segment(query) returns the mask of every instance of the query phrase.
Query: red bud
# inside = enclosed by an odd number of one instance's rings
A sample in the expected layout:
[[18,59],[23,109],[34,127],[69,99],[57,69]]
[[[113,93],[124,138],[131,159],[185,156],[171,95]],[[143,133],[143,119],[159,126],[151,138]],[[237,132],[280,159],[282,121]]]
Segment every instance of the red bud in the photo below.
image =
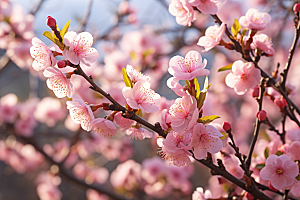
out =
[[52,29],[54,27],[55,29],[56,25],[56,20],[50,16],[48,16],[46,22],[48,26]]
[[271,181],[269,181],[268,184],[269,189],[273,191],[279,191],[271,185]]
[[231,124],[228,122],[223,122],[222,126],[225,131],[227,132],[231,130]]
[[62,68],[66,67],[66,62],[62,60],[61,60],[57,62],[57,66],[60,68]]
[[254,89],[253,87],[252,96],[253,97],[256,98],[254,97],[259,97],[259,88],[257,85]]
[[246,191],[245,197],[249,200],[254,200],[256,198],[254,196],[247,192]]
[[256,116],[259,120],[260,121],[264,121],[266,118],[266,112],[263,110],[261,110],[257,112]]
[[297,13],[300,11],[300,3],[296,3],[293,8],[293,10],[296,14]]
[[285,99],[280,99],[276,98],[274,101],[274,104],[278,107],[282,109],[283,108],[288,105],[287,104],[287,103]]

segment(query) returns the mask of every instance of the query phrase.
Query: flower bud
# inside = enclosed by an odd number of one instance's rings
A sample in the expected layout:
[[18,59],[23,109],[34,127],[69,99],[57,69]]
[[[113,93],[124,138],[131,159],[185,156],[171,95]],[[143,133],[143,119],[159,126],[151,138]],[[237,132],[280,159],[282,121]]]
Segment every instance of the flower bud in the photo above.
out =
[[279,191],[271,185],[271,181],[269,181],[268,184],[269,189],[273,191]]
[[223,128],[226,132],[231,131],[231,124],[228,122],[223,122],[222,126]]
[[67,65],[65,61],[61,60],[57,62],[58,69],[59,68],[63,68],[67,66],[65,65]]
[[260,121],[264,121],[266,118],[266,112],[263,110],[261,110],[257,112],[256,115],[256,116],[259,120]]
[[256,98],[254,97],[259,97],[259,88],[257,85],[254,89],[253,87],[252,93],[252,97],[253,97]]
[[283,108],[288,105],[287,104],[287,103],[285,99],[280,99],[276,98],[275,100],[274,98],[274,104],[278,107],[282,109]]
[[245,196],[248,200],[254,200],[256,198],[254,196],[247,192],[246,191]]
[[296,3],[293,8],[293,10],[296,14],[297,13],[300,11],[300,3]]
[[47,24],[51,29],[56,28],[56,20],[50,16],[48,16],[46,22]]

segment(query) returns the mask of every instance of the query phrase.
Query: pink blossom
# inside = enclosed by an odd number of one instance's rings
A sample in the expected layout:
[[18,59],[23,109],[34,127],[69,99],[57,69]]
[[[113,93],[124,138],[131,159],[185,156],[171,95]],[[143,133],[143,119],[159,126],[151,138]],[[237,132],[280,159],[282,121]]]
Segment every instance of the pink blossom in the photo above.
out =
[[291,161],[289,157],[285,155],[277,156],[273,154],[267,158],[265,167],[260,171],[260,177],[265,180],[270,180],[273,187],[279,190],[280,190],[284,187],[292,185],[294,182],[295,177],[299,175],[299,170],[298,166],[295,162]]
[[226,77],[225,81],[227,86],[233,88],[235,92],[239,95],[243,95],[247,90],[253,88],[257,85],[258,85],[261,77],[260,69],[256,68],[252,62],[244,63],[244,62],[240,60],[233,62],[232,68],[232,72],[229,73]]
[[243,169],[240,166],[240,162],[237,157],[230,155],[229,156],[225,156],[224,159],[224,165],[227,171],[233,175],[234,176],[240,179],[243,177],[244,173]]
[[134,69],[131,65],[127,65],[126,68],[126,70],[127,74],[132,82],[135,83],[140,80],[148,81],[148,82],[152,79],[149,76],[145,75],[144,75],[136,69]]
[[191,140],[191,133],[189,134],[186,133],[184,134],[172,131],[170,132],[169,132],[166,138],[163,142],[162,150],[161,154],[163,159],[167,160],[169,163],[174,165],[178,167],[183,166],[187,166],[189,165],[191,161],[190,156],[193,156],[192,155],[189,151],[189,150],[193,150],[188,146],[190,144]]
[[112,172],[110,177],[110,181],[113,187],[120,189],[122,188],[129,191],[134,189],[135,188],[140,184],[141,180],[141,165],[133,160],[127,160],[127,161],[118,165],[116,169]]
[[160,157],[156,156],[154,157],[145,159],[142,163],[143,168],[141,174],[142,178],[148,183],[152,184],[156,182],[159,178],[159,177],[163,176],[166,172],[166,165],[165,163]]
[[194,12],[193,8],[189,3],[187,0],[172,0],[172,1],[169,6],[169,11],[172,15],[176,17],[176,19],[177,23],[184,26],[188,25],[191,26],[191,23],[194,19]]
[[88,66],[92,66],[90,65],[97,60],[99,56],[98,51],[94,48],[91,47],[93,43],[93,38],[91,34],[87,32],[83,32],[78,34],[72,31],[66,33],[63,40],[64,40],[65,45],[69,47],[69,49],[64,49],[63,54],[63,56],[67,58],[70,62],[76,65],[78,65],[81,61],[84,65]]
[[96,132],[96,133],[100,134],[104,136],[109,136],[107,137],[115,136],[117,131],[117,129],[115,125],[112,121],[102,118],[95,118],[97,119],[93,119],[90,123],[90,127],[89,129]]
[[174,91],[177,95],[182,97],[188,94],[184,87],[181,84],[180,86],[179,79],[175,78],[176,77],[172,77],[168,79],[167,82],[167,86]]
[[182,132],[190,130],[196,123],[199,116],[199,112],[197,107],[197,103],[196,98],[190,95],[186,95],[181,98],[176,99],[174,104],[170,107],[169,112],[170,113],[171,125],[174,130],[178,132]]
[[89,105],[85,104],[81,98],[76,94],[72,96],[72,101],[67,101],[67,109],[69,109],[70,115],[74,122],[78,124],[81,124],[81,127],[85,130],[89,131],[91,127],[90,128],[90,123],[94,118],[93,112],[92,111]]
[[226,27],[224,23],[221,23],[223,24],[219,27],[216,25],[208,27],[205,32],[205,36],[202,36],[199,40],[197,44],[197,45],[205,47],[205,50],[203,51],[208,51],[212,49],[214,47],[219,44],[222,39],[222,37],[225,31]]
[[220,137],[224,136],[214,127],[210,125],[204,126],[203,124],[199,123],[198,124],[194,126],[193,131],[190,147],[192,147],[194,151],[194,157],[198,159],[202,159],[206,156],[207,152],[211,153],[215,153],[219,152],[222,148],[223,145],[221,140]]
[[119,127],[120,127],[121,131],[125,131],[125,130],[129,129],[134,122],[134,121],[124,117],[123,118],[120,112],[119,112],[114,116],[114,120]]
[[6,122],[13,123],[13,122],[16,118],[18,114],[18,107],[17,109],[18,98],[15,94],[11,93],[8,94],[0,98],[0,125],[2,121]]
[[50,97],[46,97],[42,99],[37,105],[36,111],[34,112],[34,116],[36,120],[42,123],[44,123],[49,127],[53,127],[59,120],[63,120],[66,116],[66,111],[64,107],[63,109],[61,103],[58,99]]
[[204,69],[206,66],[207,62],[206,58],[202,63],[202,58],[200,54],[198,52],[194,51],[189,51],[184,58],[180,56],[175,56],[170,59],[168,71],[172,75],[176,78],[180,80],[191,80],[197,77],[198,76],[204,76],[209,75],[210,71],[206,69]]
[[202,187],[197,187],[192,196],[192,200],[205,200],[210,199],[212,198],[212,194],[211,194],[210,190],[206,190],[204,194],[204,191]]
[[299,155],[300,149],[300,142],[298,141],[294,141],[289,147],[288,151],[288,155],[291,159],[292,160],[300,160],[300,153]]
[[294,179],[294,183],[293,186],[290,191],[294,196],[299,197],[300,197],[300,181],[299,181],[296,179]]
[[217,5],[225,1],[223,0],[189,0],[189,2],[192,6],[196,6],[203,14],[211,14],[213,15],[217,13],[218,12],[218,8]]
[[98,192],[92,189],[88,189],[86,192],[87,199],[90,200],[109,200],[109,197],[107,195],[98,193]]
[[32,66],[36,71],[40,71],[46,69],[47,67],[54,66],[56,63],[57,62],[51,51],[47,46],[46,44],[36,37],[35,36],[32,40],[32,45],[33,45],[30,49],[30,53],[33,58],[35,59],[32,64]]
[[53,90],[54,93],[58,98],[62,98],[66,96],[70,98],[72,95],[73,86],[71,82],[70,83],[70,79],[57,68],[54,67],[50,67],[46,69],[45,70],[43,74],[45,77],[49,77],[46,82],[49,89]]
[[58,187],[52,184],[44,183],[37,185],[37,193],[40,199],[43,200],[60,200],[62,198],[62,194]]
[[127,87],[123,88],[122,92],[129,106],[134,109],[141,109],[145,111],[146,112],[152,113],[158,111],[159,109],[158,105],[160,101],[160,95],[156,93],[152,90],[150,88],[150,83],[143,80],[139,80],[133,87],[134,88]]
[[170,119],[170,115],[167,109],[164,109],[161,113],[161,123],[160,123],[162,128],[165,130],[168,130],[166,129],[170,128],[171,121]]
[[146,138],[151,138],[153,137],[153,133],[143,128],[138,125],[136,126],[138,127],[134,127],[134,126],[130,128],[125,131],[126,135],[128,135],[130,139],[134,139],[133,138],[137,139],[142,140]]
[[270,56],[274,55],[275,51],[272,47],[272,42],[270,38],[267,35],[263,34],[257,34],[253,37],[253,41],[250,46],[251,46],[252,49],[259,49],[263,51],[269,56]]
[[267,24],[271,21],[271,16],[267,13],[262,13],[255,9],[252,8],[248,10],[245,16],[243,16],[239,19],[239,23],[244,27],[251,29],[254,29],[259,31],[265,29]]

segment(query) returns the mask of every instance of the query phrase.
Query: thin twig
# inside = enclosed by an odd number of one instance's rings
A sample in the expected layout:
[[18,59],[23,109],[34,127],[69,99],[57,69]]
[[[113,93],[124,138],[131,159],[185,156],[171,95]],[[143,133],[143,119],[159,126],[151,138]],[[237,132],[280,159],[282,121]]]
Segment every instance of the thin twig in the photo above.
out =
[[36,5],[35,9],[31,9],[33,10],[30,12],[30,14],[35,15],[41,7],[41,6],[44,2],[46,0],[40,0],[38,4]]
[[[246,161],[246,165],[248,169],[249,169],[251,162],[251,160],[255,145],[257,140],[260,127],[261,122],[260,122],[258,118],[256,118],[255,128],[253,137],[250,145],[250,149],[248,153],[248,155]],[[265,80],[266,79],[262,78],[260,83],[259,86],[259,96],[257,100],[259,106],[258,111],[262,110],[262,105],[264,90],[264,84]]]
[[86,29],[87,23],[89,19],[92,7],[93,1],[94,0],[90,0],[88,4],[87,10],[83,18],[80,22],[81,26],[78,32],[82,32]]

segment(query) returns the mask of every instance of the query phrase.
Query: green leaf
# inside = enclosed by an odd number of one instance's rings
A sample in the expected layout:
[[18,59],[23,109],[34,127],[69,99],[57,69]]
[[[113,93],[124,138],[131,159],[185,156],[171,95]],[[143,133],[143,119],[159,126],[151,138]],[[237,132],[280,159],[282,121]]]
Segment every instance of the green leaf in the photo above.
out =
[[278,156],[282,155],[284,154],[280,151],[277,151],[276,154]]
[[241,42],[242,45],[244,45],[244,44],[243,40],[245,35],[246,35],[247,31],[247,28],[245,28],[242,33]]
[[196,98],[198,99],[199,96],[201,91],[200,88],[199,83],[197,79],[198,78],[194,78],[194,81],[196,93]]
[[232,68],[233,63],[230,64],[218,69],[218,72],[229,70],[233,69]]
[[206,77],[203,90],[200,92],[199,99],[197,99],[197,106],[199,109],[203,106],[206,96],[208,90],[211,85],[212,84],[208,84],[208,77]]
[[266,159],[269,157],[269,148],[267,147],[264,152],[264,155]]
[[64,26],[60,34],[61,34],[61,37],[64,38],[64,36],[68,31],[70,24],[71,20],[69,20]]
[[131,87],[132,89],[132,85],[130,80],[127,74],[127,72],[125,68],[122,68],[122,73],[125,85],[128,87]]
[[228,134],[225,132],[221,132],[221,133],[223,136],[219,138],[221,139],[225,139],[226,138]]
[[236,37],[241,28],[241,25],[240,25],[238,20],[236,19],[235,19],[233,24],[231,28],[231,31],[234,36],[235,37]]
[[221,118],[219,116],[215,115],[212,115],[208,116],[204,116],[198,119],[197,122],[199,123],[206,124],[211,122],[215,120],[216,119]]
[[141,119],[143,115],[142,114],[142,110],[140,109],[139,108],[137,112],[139,113],[137,113],[140,118],[141,116]]
[[54,39],[52,35],[49,31],[45,31],[43,34],[44,36],[51,40],[51,41],[55,43]]
[[265,164],[263,163],[261,164],[257,164],[255,168],[259,169],[260,170],[265,167]]

